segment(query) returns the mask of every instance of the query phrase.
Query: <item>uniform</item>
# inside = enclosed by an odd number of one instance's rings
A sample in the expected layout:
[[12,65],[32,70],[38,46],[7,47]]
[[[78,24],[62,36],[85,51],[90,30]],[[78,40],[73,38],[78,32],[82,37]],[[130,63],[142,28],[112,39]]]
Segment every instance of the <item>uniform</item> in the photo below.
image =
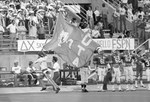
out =
[[[106,62],[106,58],[108,58],[104,55],[102,53],[99,57],[98,55],[99,60],[98,67],[97,72],[98,70],[98,83],[103,82],[105,74]],[[101,92],[102,90],[102,86],[98,85],[98,89],[99,87]]]
[[129,51],[128,53],[124,54],[122,57],[124,64],[125,77],[127,86],[126,87],[127,92],[129,89],[128,85],[130,82],[131,86],[131,90],[135,90],[133,87],[133,68],[134,56],[132,53],[131,55]]
[[144,58],[144,62],[146,70],[146,74],[148,85],[148,90],[150,90],[150,59],[149,58],[146,58],[145,60]]
[[86,66],[84,66],[81,68],[80,69],[81,80],[81,84],[82,92],[88,92],[86,88],[86,86],[88,82],[88,77],[89,73],[88,75],[89,67],[85,65]]
[[107,63],[106,68],[106,75],[104,77],[103,86],[103,90],[107,90],[107,83],[112,81],[112,76],[113,72],[112,65],[112,56],[110,54],[108,57],[107,55],[106,61],[106,65]]
[[[116,54],[113,54],[112,57],[112,63],[113,61],[112,65],[114,73],[112,75],[112,84],[115,84],[114,83],[116,79],[117,82],[119,91],[121,91],[120,80],[121,75],[120,68],[121,59],[120,55]],[[112,90],[115,91],[114,85],[113,85],[112,86]]]
[[141,87],[145,87],[142,80],[143,73],[144,63],[144,58],[143,60],[142,56],[137,55],[135,56],[136,60],[135,58],[136,62],[136,74],[135,87],[138,88],[137,81],[138,83],[138,78],[140,75],[140,81]]

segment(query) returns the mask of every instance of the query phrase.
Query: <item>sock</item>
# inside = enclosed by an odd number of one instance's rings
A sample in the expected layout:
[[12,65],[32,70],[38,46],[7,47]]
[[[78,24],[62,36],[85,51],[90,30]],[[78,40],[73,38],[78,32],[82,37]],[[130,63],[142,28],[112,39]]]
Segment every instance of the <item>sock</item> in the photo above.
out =
[[131,89],[133,89],[133,84],[131,84]]
[[84,89],[86,89],[86,85],[84,85]]
[[135,80],[135,86],[137,86],[137,80]]
[[83,85],[81,85],[82,90],[83,89]]
[[115,85],[112,85],[112,89],[115,89],[114,86]]
[[148,84],[148,89],[150,89],[150,84]]
[[143,85],[143,81],[141,79],[140,84]]
[[127,89],[129,89],[128,83],[126,86]]
[[118,89],[121,90],[121,85],[118,85]]
[[102,84],[100,87],[100,90],[104,89],[103,88]]

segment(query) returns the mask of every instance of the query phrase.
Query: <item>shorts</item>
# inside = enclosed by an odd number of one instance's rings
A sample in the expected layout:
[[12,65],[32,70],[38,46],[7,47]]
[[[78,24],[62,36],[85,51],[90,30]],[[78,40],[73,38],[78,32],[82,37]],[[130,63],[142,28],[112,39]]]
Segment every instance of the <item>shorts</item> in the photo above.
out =
[[81,84],[85,84],[88,83],[88,68],[82,67],[84,68],[80,68],[81,81]]

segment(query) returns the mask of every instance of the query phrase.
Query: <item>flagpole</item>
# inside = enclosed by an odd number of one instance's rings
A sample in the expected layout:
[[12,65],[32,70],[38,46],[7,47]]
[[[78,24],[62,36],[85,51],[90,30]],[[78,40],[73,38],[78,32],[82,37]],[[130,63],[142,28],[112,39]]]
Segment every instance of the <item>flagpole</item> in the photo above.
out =
[[[45,45],[50,37],[50,32],[51,34],[53,30],[55,25],[53,25],[49,33],[48,39],[47,37],[45,43]],[[42,53],[44,49],[43,46],[41,51]]]

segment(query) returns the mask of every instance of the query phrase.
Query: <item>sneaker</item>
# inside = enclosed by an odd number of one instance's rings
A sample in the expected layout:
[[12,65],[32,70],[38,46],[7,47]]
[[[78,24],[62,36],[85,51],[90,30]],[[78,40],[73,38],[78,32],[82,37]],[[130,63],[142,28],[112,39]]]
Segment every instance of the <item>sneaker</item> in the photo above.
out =
[[86,88],[84,91],[85,92],[89,92]]
[[98,90],[98,92],[105,92],[105,90],[101,89],[103,90]]
[[126,88],[126,91],[129,91],[129,88]]
[[60,90],[60,88],[57,88],[56,91],[56,95]]
[[147,87],[143,84],[142,83],[141,87],[145,88]]
[[136,89],[132,88],[131,91],[136,91]]
[[39,91],[43,91],[47,89],[46,88],[43,88]]
[[150,88],[148,88],[148,91],[150,91]]
[[112,92],[115,92],[115,89],[112,89]]
[[137,84],[136,86],[135,84],[135,88],[138,88]]

